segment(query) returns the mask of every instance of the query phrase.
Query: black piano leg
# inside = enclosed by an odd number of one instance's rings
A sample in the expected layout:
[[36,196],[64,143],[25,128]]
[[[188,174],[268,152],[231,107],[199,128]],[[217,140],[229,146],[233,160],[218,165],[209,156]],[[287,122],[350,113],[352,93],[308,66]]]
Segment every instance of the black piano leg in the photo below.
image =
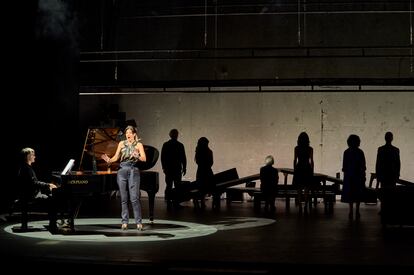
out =
[[154,219],[154,209],[155,197],[155,193],[152,193],[152,192],[148,194],[149,206],[149,221],[152,223]]
[[70,231],[74,232],[75,230],[75,220],[77,217],[79,213],[82,202],[82,200],[81,199],[77,199],[71,198],[71,199],[69,202],[69,209],[68,214],[67,225],[66,225],[69,229]]

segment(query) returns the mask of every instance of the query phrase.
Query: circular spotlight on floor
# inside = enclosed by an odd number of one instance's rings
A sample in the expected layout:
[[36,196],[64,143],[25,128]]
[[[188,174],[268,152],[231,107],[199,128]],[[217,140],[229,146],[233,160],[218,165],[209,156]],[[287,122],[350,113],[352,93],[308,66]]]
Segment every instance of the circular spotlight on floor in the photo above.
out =
[[152,223],[148,220],[143,220],[144,230],[141,231],[137,229],[135,224],[130,224],[127,230],[121,230],[119,219],[95,218],[93,219],[77,219],[76,224],[75,231],[61,230],[53,234],[47,230],[48,221],[44,220],[40,221],[34,221],[29,223],[30,228],[29,232],[14,232],[12,227],[16,228],[16,224],[5,227],[4,230],[9,233],[22,237],[35,238],[60,241],[77,241],[108,242],[155,241],[172,240],[205,236],[217,232],[217,228],[211,225],[187,222],[168,220],[157,220],[156,223]]

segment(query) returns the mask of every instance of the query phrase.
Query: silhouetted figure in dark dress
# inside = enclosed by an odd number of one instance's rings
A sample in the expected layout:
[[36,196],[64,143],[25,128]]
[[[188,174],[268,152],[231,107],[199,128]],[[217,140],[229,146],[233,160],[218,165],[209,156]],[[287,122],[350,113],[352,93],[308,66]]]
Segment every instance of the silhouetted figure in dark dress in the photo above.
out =
[[376,165],[376,172],[377,180],[379,181],[382,188],[392,188],[396,186],[396,183],[399,178],[400,174],[401,163],[400,158],[400,150],[396,147],[391,144],[393,140],[393,135],[391,132],[387,132],[385,135],[386,144],[378,148],[377,154]]
[[273,156],[270,155],[265,158],[265,165],[260,168],[260,181],[261,183],[260,188],[264,198],[265,202],[265,206],[264,210],[267,212],[270,208],[271,213],[276,211],[275,198],[276,198],[277,186],[279,181],[278,170],[273,166],[274,160]]
[[213,154],[212,150],[208,147],[209,141],[206,137],[201,137],[198,141],[195,154],[195,161],[198,166],[196,174],[196,181],[200,188],[200,192],[201,194],[199,198],[195,198],[195,202],[194,203],[195,207],[198,207],[198,199],[200,202],[200,206],[203,210],[205,207],[205,199],[206,195],[210,193],[211,189],[214,184],[214,180],[212,168],[213,162]]
[[359,210],[360,206],[360,202],[363,201],[364,191],[365,193],[366,169],[366,162],[364,152],[359,148],[360,144],[360,140],[359,136],[352,134],[347,139],[348,148],[344,151],[343,156],[343,163],[342,170],[344,174],[343,186],[342,190],[341,201],[349,204],[349,219],[353,220],[353,204],[355,203],[356,207],[355,212],[356,220],[360,219],[360,214]]
[[179,134],[177,129],[172,129],[169,134],[170,138],[168,141],[163,144],[161,152],[161,162],[163,171],[165,175],[165,181],[166,185],[165,192],[165,199],[171,204],[171,192],[174,186],[175,190],[179,190],[182,178],[186,173],[187,161],[186,157],[185,148],[183,144],[178,141],[178,134]]
[[313,149],[310,145],[309,135],[305,132],[301,132],[299,136],[298,135],[297,145],[294,150],[294,161],[293,165],[294,169],[293,184],[297,186],[298,190],[298,195],[299,211],[302,212],[302,207],[301,203],[302,199],[302,189],[304,192],[304,196],[305,212],[306,214],[309,202],[309,190],[313,182],[314,165],[313,156]]

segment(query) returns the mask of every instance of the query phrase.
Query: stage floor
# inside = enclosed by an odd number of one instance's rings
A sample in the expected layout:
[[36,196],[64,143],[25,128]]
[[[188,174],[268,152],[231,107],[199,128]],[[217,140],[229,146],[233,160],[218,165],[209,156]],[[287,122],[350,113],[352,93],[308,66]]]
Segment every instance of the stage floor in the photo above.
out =
[[91,267],[102,273],[117,272],[122,270],[143,273],[163,272],[165,274],[181,274],[197,272],[203,274],[217,273],[228,274],[273,274],[285,268],[292,272],[307,269],[320,273],[352,272],[357,268],[361,271],[391,271],[414,270],[414,227],[388,227],[384,229],[380,223],[379,204],[361,204],[361,221],[349,221],[347,204],[336,202],[333,213],[327,215],[321,202],[306,215],[300,214],[292,199],[290,210],[286,210],[284,200],[278,200],[276,214],[258,213],[253,212],[253,203],[249,201],[231,203],[231,207],[226,207],[224,200],[219,211],[211,209],[211,201],[207,201],[207,208],[203,211],[195,210],[190,202],[184,203],[182,208],[167,210],[166,204],[162,198],[157,198],[153,225],[146,218],[148,211],[146,198],[142,199],[144,223],[144,231],[136,231],[132,222],[128,231],[121,231],[119,215],[120,211],[119,202],[116,198],[108,200],[93,200],[85,201],[75,222],[76,232],[52,234],[45,227],[48,223],[46,215],[33,213],[30,224],[32,232],[16,233],[11,229],[19,225],[19,213],[10,216],[3,215],[0,234],[2,265],[10,264],[14,270],[33,267],[48,267],[45,272],[58,270],[75,272],[81,269]]

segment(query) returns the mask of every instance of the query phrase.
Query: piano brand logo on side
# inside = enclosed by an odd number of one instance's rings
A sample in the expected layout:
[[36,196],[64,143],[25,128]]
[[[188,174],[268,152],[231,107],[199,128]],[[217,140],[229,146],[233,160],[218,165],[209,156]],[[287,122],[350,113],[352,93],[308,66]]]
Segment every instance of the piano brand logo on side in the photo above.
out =
[[75,185],[81,185],[88,184],[88,180],[86,179],[84,180],[70,180],[69,179],[68,184]]

